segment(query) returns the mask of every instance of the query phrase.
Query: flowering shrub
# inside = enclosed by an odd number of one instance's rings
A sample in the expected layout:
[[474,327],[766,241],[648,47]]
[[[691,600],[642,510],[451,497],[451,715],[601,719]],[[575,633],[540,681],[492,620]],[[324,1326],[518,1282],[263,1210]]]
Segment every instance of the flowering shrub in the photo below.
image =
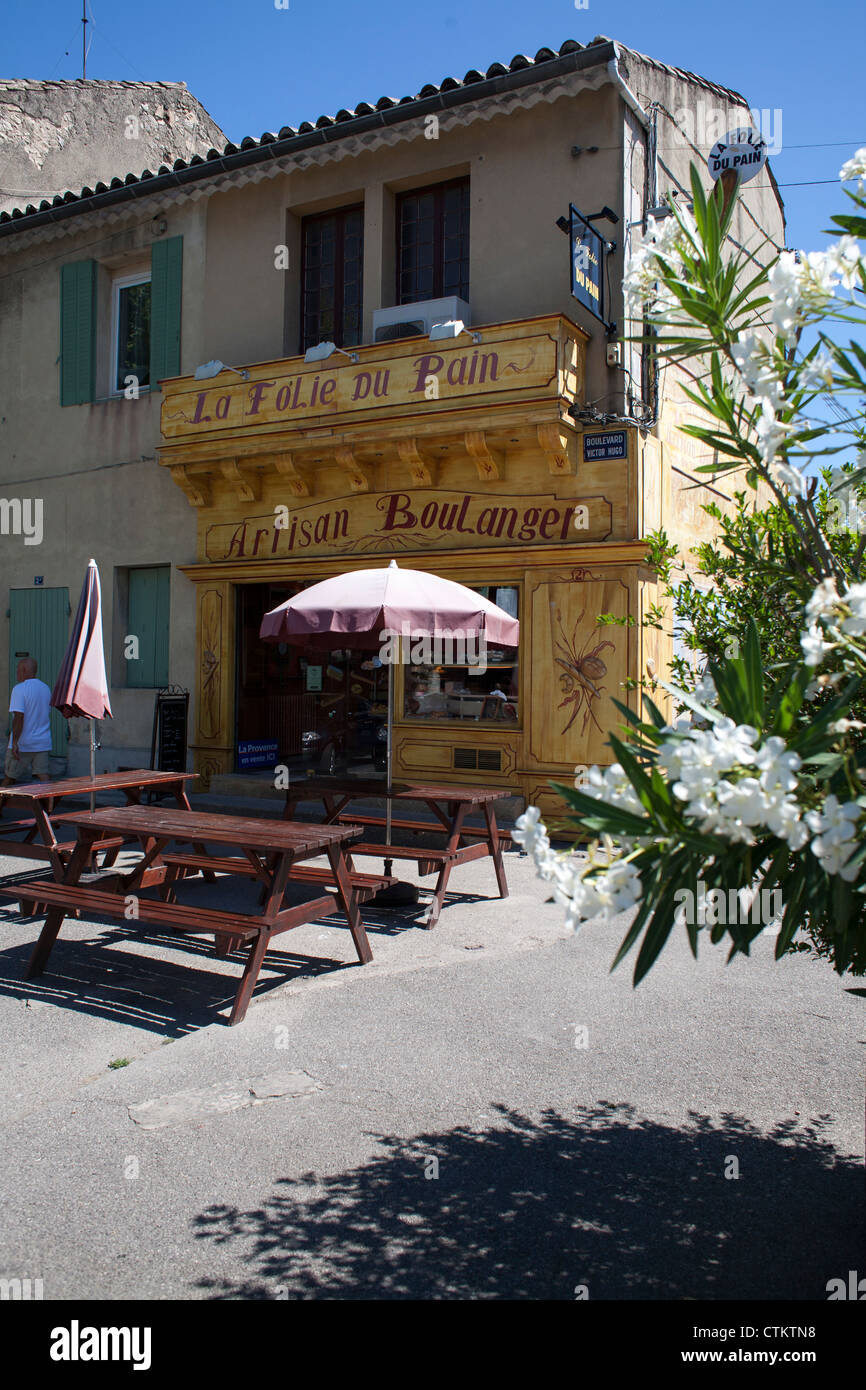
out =
[[[756,547],[754,564],[780,588],[800,630],[792,652],[765,671],[758,628],[750,619],[739,654],[709,660],[704,681],[690,689],[665,686],[690,719],[672,726],[647,693],[642,716],[616,701],[625,721],[623,736],[608,738],[616,763],[591,770],[580,786],[558,788],[569,810],[565,829],[591,839],[588,855],[555,852],[537,807],[529,807],[514,832],[574,928],[583,920],[638,908],[614,961],[616,965],[640,941],[634,975],[636,983],[648,972],[674,927],[684,926],[696,955],[700,931],[744,954],[768,923],[747,907],[775,893],[783,904],[775,955],[806,948],[830,957],[838,972],[866,973],[866,766],[861,766],[863,722],[853,717],[866,673],[866,587],[860,572],[866,538],[850,546],[830,543],[826,501],[817,499],[818,478],[805,467],[862,437],[866,352],[854,341],[844,349],[828,338],[828,322],[862,323],[866,270],[857,237],[866,233],[862,214],[834,218],[845,234],[822,253],[780,253],[768,267],[743,252],[723,255],[734,204],[724,207],[720,187],[708,199],[692,167],[693,215],[676,206],[665,221],[651,224],[625,275],[626,296],[652,332],[643,340],[689,374],[685,394],[711,421],[684,429],[715,450],[715,461],[697,470],[717,475],[744,468],[747,486],[768,488],[784,530],[784,546]],[[811,423],[804,413],[820,392],[860,402],[838,430]],[[866,148],[841,170],[841,178],[861,180],[850,200],[865,211]],[[817,338],[806,352],[799,347],[807,327]],[[866,470],[860,466],[845,481],[858,486]],[[766,538],[772,528],[753,526],[753,535]],[[683,910],[685,896],[701,910]]]

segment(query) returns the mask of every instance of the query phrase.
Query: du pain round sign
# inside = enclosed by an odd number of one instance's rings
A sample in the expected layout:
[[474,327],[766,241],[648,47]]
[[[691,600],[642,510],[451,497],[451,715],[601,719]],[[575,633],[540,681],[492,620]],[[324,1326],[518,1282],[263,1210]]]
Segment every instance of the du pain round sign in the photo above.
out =
[[751,180],[766,163],[768,155],[767,145],[760,133],[751,127],[742,127],[730,132],[714,144],[708,157],[708,170],[715,181],[728,169],[737,173],[741,183]]

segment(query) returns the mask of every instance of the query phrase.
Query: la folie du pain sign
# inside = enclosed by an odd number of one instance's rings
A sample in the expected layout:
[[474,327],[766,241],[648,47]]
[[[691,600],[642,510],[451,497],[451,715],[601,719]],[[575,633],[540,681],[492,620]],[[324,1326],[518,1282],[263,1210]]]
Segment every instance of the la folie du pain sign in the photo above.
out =
[[486,341],[482,344],[447,348],[438,343],[410,353],[366,356],[363,362],[352,363],[340,358],[337,365],[303,364],[288,373],[284,363],[273,363],[273,370],[254,368],[255,379],[204,387],[201,382],[169,384],[162,406],[162,437],[168,440],[239,431],[320,425],[334,418],[372,411],[406,413],[407,408],[421,412],[438,402],[519,390],[540,390],[556,382],[558,343],[552,335],[540,333],[528,337]]
[[611,503],[600,495],[563,499],[552,494],[527,496],[420,489],[416,491],[358,494],[299,506],[279,505],[271,511],[208,527],[205,536],[205,557],[213,563],[282,558],[439,550],[572,544],[606,539],[612,529]]

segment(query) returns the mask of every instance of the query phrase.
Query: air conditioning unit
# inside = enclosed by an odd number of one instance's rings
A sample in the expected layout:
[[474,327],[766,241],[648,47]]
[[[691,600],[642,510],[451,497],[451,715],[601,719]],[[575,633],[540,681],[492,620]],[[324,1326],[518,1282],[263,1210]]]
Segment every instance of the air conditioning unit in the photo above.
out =
[[467,302],[456,296],[452,296],[433,300],[408,304],[376,310],[373,314],[373,326],[374,342],[387,342],[414,336],[428,336],[433,324],[460,319],[468,326],[470,322],[470,308]]

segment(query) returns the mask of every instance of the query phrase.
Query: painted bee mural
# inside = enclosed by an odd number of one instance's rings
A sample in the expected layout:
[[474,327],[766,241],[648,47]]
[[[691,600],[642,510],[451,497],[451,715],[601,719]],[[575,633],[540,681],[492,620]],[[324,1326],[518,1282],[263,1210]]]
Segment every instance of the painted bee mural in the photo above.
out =
[[561,709],[571,707],[571,716],[561,732],[566,733],[582,710],[583,714],[581,732],[585,733],[590,719],[601,733],[600,725],[593,709],[593,704],[605,691],[599,684],[607,673],[607,666],[600,654],[607,648],[615,651],[615,644],[609,640],[600,641],[592,649],[586,650],[595,633],[589,633],[582,648],[578,649],[578,632],[587,612],[583,609],[576,620],[571,638],[567,636],[562,620],[561,612],[557,610],[556,616],[562,640],[555,642],[556,662],[562,669],[558,676],[564,698],[556,708]]

